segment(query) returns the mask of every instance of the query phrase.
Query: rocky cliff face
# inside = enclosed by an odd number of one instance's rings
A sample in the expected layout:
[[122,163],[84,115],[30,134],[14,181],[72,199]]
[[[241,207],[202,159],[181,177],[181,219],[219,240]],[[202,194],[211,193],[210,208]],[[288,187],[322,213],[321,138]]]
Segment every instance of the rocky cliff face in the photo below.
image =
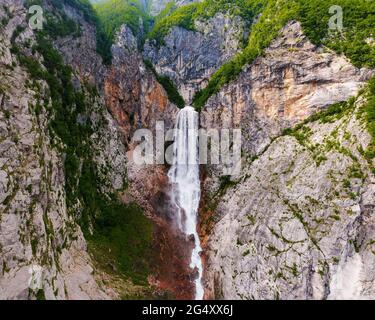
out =
[[[83,204],[78,202],[74,208],[67,208],[65,160],[64,145],[52,135],[50,127],[53,100],[42,106],[39,98],[48,94],[50,88],[45,80],[34,80],[26,66],[19,62],[17,52],[36,60],[43,61],[42,57],[28,49],[37,44],[35,33],[27,27],[26,12],[23,1],[11,2],[3,0],[1,10],[3,25],[1,29],[1,59],[0,70],[2,78],[0,96],[1,105],[0,122],[1,133],[0,146],[2,153],[0,181],[0,250],[0,299],[101,299],[118,298],[120,293],[135,294],[131,283],[123,283],[102,271],[89,254],[86,241],[77,222],[84,211]],[[80,33],[56,38],[53,43],[67,65],[72,68],[74,89],[85,92],[88,109],[77,116],[77,123],[90,124],[91,135],[88,140],[95,169],[101,182],[101,193],[110,195],[119,193],[124,203],[139,203],[154,223],[154,259],[157,267],[153,268],[150,284],[179,298],[190,298],[192,294],[188,264],[189,245],[182,236],[170,228],[169,219],[160,203],[169,196],[164,166],[150,167],[142,170],[130,161],[133,147],[131,139],[134,132],[140,128],[154,129],[156,121],[163,120],[167,129],[172,127],[178,109],[168,101],[167,94],[155,78],[154,74],[145,67],[135,39],[128,27],[122,27],[112,48],[113,62],[111,66],[105,66],[96,51],[96,30],[77,9],[63,4],[63,14],[80,25]],[[47,11],[51,9],[51,3],[43,3]]]
[[[203,195],[200,230],[204,247],[206,297],[225,299],[308,299],[375,298],[375,230],[375,181],[373,165],[363,154],[371,140],[361,112],[365,99],[362,94],[330,115],[324,114],[306,121],[311,116],[337,102],[346,101],[357,94],[374,72],[353,67],[345,57],[315,46],[305,37],[298,22],[290,22],[261,57],[244,69],[240,76],[208,101],[201,114],[201,127],[206,128],[240,128],[243,135],[243,161],[241,173],[230,180],[219,179],[222,167],[208,166],[203,169],[202,180]],[[148,40],[143,53],[139,52],[138,41],[126,25],[120,29],[112,48],[113,61],[111,66],[105,66],[96,51],[96,30],[77,9],[63,4],[63,14],[80,25],[80,33],[53,38],[53,44],[72,71],[74,89],[83,93],[88,107],[76,116],[73,123],[89,126],[89,137],[82,145],[90,150],[90,161],[101,183],[100,190],[103,195],[118,195],[122,203],[138,203],[153,222],[153,269],[147,281],[163,296],[166,291],[176,298],[193,298],[193,273],[188,267],[192,243],[172,227],[172,212],[169,206],[169,187],[164,165],[139,168],[131,161],[134,145],[132,138],[135,130],[142,128],[154,130],[156,121],[163,120],[167,130],[173,127],[178,109],[173,105],[152,71],[147,69],[142,59],[150,60],[158,73],[169,76],[189,104],[195,92],[204,87],[214,71],[240,51],[246,24],[239,18],[220,13],[207,21],[195,21],[196,32],[177,27],[172,29],[161,44]],[[19,55],[43,62],[42,55],[33,49],[37,42],[36,33],[27,27],[25,1],[0,0],[0,299],[100,299],[119,298],[119,293],[133,294],[134,284],[116,279],[99,268],[89,252],[87,242],[78,223],[84,211],[84,204],[79,201],[72,207],[68,205],[66,160],[69,155],[65,144],[51,132],[51,120],[56,116],[48,82],[34,77]],[[170,1],[152,1],[151,10],[155,15]],[[83,159],[78,159],[80,173],[86,168]],[[46,9],[51,9],[52,2],[45,0]],[[194,1],[176,1],[177,5]]]
[[80,28],[79,35],[71,35],[60,37],[54,41],[56,47],[62,55],[66,64],[72,66],[79,76],[81,81],[89,82],[92,85],[101,84],[105,73],[106,73],[106,67],[103,63],[102,58],[98,55],[97,51],[96,28],[84,18],[81,12],[63,3],[64,13],[75,22],[79,24]]
[[[35,34],[28,28],[15,37],[15,30],[26,23],[26,11],[23,6],[23,1],[3,1],[1,14],[5,23],[0,30],[1,59],[0,64],[1,79],[0,144],[1,153],[0,212],[0,299],[23,299],[40,297],[40,289],[46,299],[104,299],[110,296],[99,287],[94,278],[91,260],[88,254],[85,240],[79,227],[66,210],[64,163],[64,155],[56,149],[50,135],[48,114],[39,104],[39,94],[49,88],[44,81],[33,81],[10,49],[13,43],[26,50],[25,43],[35,44]],[[104,149],[116,136],[108,136],[109,132],[99,138]],[[116,160],[120,159],[111,151],[114,167],[121,166]],[[92,112],[93,118],[99,118],[105,111],[99,108],[101,113]],[[117,173],[112,183],[116,185]],[[114,128],[110,121],[107,128]]]
[[166,128],[172,128],[174,123],[174,119],[178,109],[168,101],[168,98],[164,90],[156,80],[152,72],[146,68],[142,61],[142,57],[137,48],[137,41],[129,28],[123,26],[118,35],[118,40],[112,49],[113,53],[113,62],[106,75],[104,83],[104,92],[107,106],[121,127],[124,135],[130,143],[132,135],[136,129],[145,128],[154,129],[156,121],[165,121]]
[[281,130],[292,126],[320,110],[334,103],[347,100],[355,95],[372,73],[367,70],[357,70],[344,58],[312,45],[303,35],[299,23],[293,22],[286,26],[264,55],[247,67],[236,81],[223,88],[221,92],[209,100],[202,113],[202,127],[215,127],[242,128],[244,152],[255,157],[245,157],[242,172],[231,184],[219,186],[217,182],[218,171],[210,166],[205,183],[206,204],[202,212],[202,229],[206,243],[206,293],[208,298],[239,299],[297,299],[374,298],[375,290],[373,274],[374,255],[372,246],[374,234],[374,176],[369,163],[360,151],[366,149],[371,139],[359,114],[363,101],[359,98],[352,107],[331,118],[309,122],[300,128],[291,136],[280,136]]
[[144,50],[144,57],[153,63],[157,72],[171,78],[186,102],[190,104],[195,93],[205,87],[213,73],[224,63],[228,61],[232,56],[240,50],[245,28],[245,24],[240,17],[232,16],[223,13],[219,13],[207,21],[195,21],[195,25],[196,31],[190,31],[180,27],[174,27],[164,39],[164,44],[160,45],[153,40],[146,42]]
[[[136,129],[151,129],[155,134],[155,125],[157,121],[163,121],[166,130],[173,128],[178,108],[169,101],[166,93],[162,86],[157,82],[153,73],[145,67],[141,53],[137,50],[137,41],[128,27],[123,26],[119,32],[117,41],[112,48],[113,54],[113,61],[112,66],[107,72],[104,82],[104,92],[107,106],[119,126],[128,151],[129,159],[131,159],[135,143],[131,140]],[[125,195],[125,201],[131,199],[142,206],[147,214],[155,223],[154,239],[155,261],[155,270],[149,281],[159,289],[169,291],[175,297],[181,299],[192,298],[191,272],[188,268],[190,245],[180,233],[172,227],[171,212],[168,207],[169,197],[169,183],[166,174],[166,167],[162,165],[138,166],[131,161],[127,162],[127,175],[129,183],[129,189]]]
[[311,122],[302,129],[306,136],[298,141],[295,137],[286,136],[276,139],[256,161],[245,166],[241,177],[223,198],[217,200],[213,228],[208,239],[208,263],[206,267],[207,293],[210,298],[241,299],[340,299],[375,298],[375,292],[373,267],[375,258],[373,246],[374,233],[375,183],[369,164],[358,151],[367,148],[370,138],[357,115],[361,102],[357,100],[357,107],[331,123]]
[[241,128],[243,133],[243,150],[251,155],[257,154],[276,136],[284,129],[292,126],[316,112],[337,102],[344,101],[355,95],[370,77],[372,73],[365,69],[360,70],[352,66],[345,57],[339,56],[325,49],[314,46],[302,33],[301,25],[297,22],[290,22],[281,32],[280,36],[271,45],[266,51],[264,57],[260,57],[251,65],[246,67],[237,80],[226,86],[215,96],[210,99],[202,112],[202,127]]

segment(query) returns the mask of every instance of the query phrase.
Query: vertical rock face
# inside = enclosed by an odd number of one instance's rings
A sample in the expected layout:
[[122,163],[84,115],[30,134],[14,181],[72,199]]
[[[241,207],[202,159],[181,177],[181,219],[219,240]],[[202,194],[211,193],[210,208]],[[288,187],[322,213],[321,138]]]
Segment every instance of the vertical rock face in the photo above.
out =
[[127,26],[123,26],[119,32],[117,40],[112,49],[113,53],[113,62],[105,77],[104,86],[105,99],[108,107],[121,128],[129,143],[135,130],[141,128],[146,128],[153,129],[155,125],[156,121],[165,121],[166,127],[173,128],[174,117],[177,112],[177,107],[170,103],[164,90],[156,80],[152,72],[146,69],[142,61],[142,57],[137,48],[137,42],[131,31]]
[[240,127],[243,132],[244,151],[253,155],[260,152],[269,143],[271,138],[280,133],[282,129],[292,126],[318,111],[337,102],[345,101],[356,94],[373,73],[364,69],[360,70],[351,65],[345,58],[313,45],[302,33],[301,25],[297,22],[290,22],[281,32],[280,36],[276,39],[266,51],[263,57],[259,57],[254,63],[246,68],[235,81],[225,87],[208,101],[202,113],[202,126],[207,128],[214,127]]
[[87,22],[81,13],[75,9],[63,3],[65,15],[80,25],[80,30],[79,35],[74,35],[58,38],[54,43],[56,47],[63,56],[65,63],[73,67],[80,76],[82,81],[86,81],[92,85],[101,84],[104,75],[106,71],[106,67],[103,63],[102,59],[98,54],[96,50],[96,33],[95,26]]
[[224,63],[228,61],[233,55],[239,51],[243,38],[245,24],[240,17],[233,17],[226,14],[219,13],[215,16],[207,21],[195,21],[195,25],[196,31],[191,31],[178,27],[174,27],[164,39],[164,44],[160,45],[153,40],[146,42],[144,50],[144,57],[153,63],[157,72],[171,78],[177,87],[180,93],[188,104],[191,103],[194,94],[199,90],[205,87],[213,73]]
[[[134,132],[138,129],[150,129],[155,135],[155,126],[157,121],[163,121],[166,130],[174,128],[178,108],[168,101],[167,93],[156,80],[154,74],[144,66],[142,57],[137,48],[137,42],[128,27],[123,26],[118,33],[117,40],[113,46],[113,62],[106,75],[104,82],[104,89],[106,104],[121,130],[122,137],[127,147],[129,158],[132,159],[133,150],[135,145],[132,139]],[[192,299],[194,290],[190,280],[191,276],[189,268],[189,261],[191,246],[180,232],[172,228],[172,215],[168,206],[169,200],[169,183],[166,174],[166,167],[162,165],[139,166],[130,160],[127,164],[127,177],[130,184],[128,195],[145,209],[146,213],[155,223],[154,239],[155,265],[150,282],[158,288],[171,292],[173,296],[179,299]]]
[[241,299],[337,299],[375,298],[374,266],[375,258],[373,244],[375,225],[374,176],[368,163],[357,150],[368,146],[370,138],[357,116],[359,106],[333,123],[322,124],[318,121],[308,124],[305,131],[309,133],[302,143],[291,137],[282,137],[275,140],[258,160],[246,165],[238,182],[222,199],[218,199],[214,219],[216,223],[211,231],[207,245],[208,263],[206,267],[207,293],[210,298]]
[[[39,111],[39,93],[49,89],[45,81],[33,81],[23,67],[19,64],[15,54],[9,50],[16,43],[23,51],[25,40],[32,45],[36,42],[33,32],[27,28],[17,36],[13,36],[17,27],[26,25],[26,12],[21,1],[1,1],[1,15],[5,24],[0,30],[0,48],[1,52],[0,71],[1,76],[0,109],[0,247],[0,299],[21,299],[34,298],[34,290],[42,289],[44,298],[51,299],[104,299],[109,297],[98,285],[94,278],[91,262],[81,230],[66,210],[64,163],[64,155],[52,146],[53,140],[50,135],[48,115],[42,107]],[[106,144],[104,137],[100,142]]]
[[[202,113],[202,127],[215,127],[241,128],[243,135],[243,147],[247,155],[257,155],[254,161],[245,155],[242,172],[231,185],[218,187],[216,168],[208,167],[208,176],[204,183],[207,206],[203,211],[211,211],[211,217],[202,221],[202,232],[205,236],[207,261],[206,270],[206,293],[208,298],[241,299],[306,299],[375,298],[373,238],[375,227],[374,176],[370,164],[360,151],[366,149],[371,140],[360,114],[361,106],[364,102],[360,99],[348,110],[328,120],[310,122],[298,129],[294,136],[280,136],[281,130],[299,123],[310,115],[334,103],[347,100],[356,94],[373,72],[356,69],[344,58],[312,45],[303,35],[299,23],[291,22],[283,30],[264,55],[245,69],[237,80],[223,88],[221,92],[209,100]],[[208,212],[202,212],[202,217],[206,217]]]

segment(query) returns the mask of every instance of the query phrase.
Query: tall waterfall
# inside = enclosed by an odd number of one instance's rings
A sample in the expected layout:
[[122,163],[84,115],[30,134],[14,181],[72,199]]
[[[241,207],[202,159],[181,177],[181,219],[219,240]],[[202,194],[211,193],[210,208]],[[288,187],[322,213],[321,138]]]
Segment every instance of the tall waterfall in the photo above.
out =
[[194,236],[195,245],[192,253],[190,267],[198,271],[199,275],[195,281],[196,290],[195,295],[196,300],[202,300],[204,295],[204,291],[202,283],[203,266],[200,254],[202,250],[200,241],[197,230],[197,218],[201,193],[200,189],[199,166],[198,135],[198,129],[199,123],[198,114],[192,107],[187,106],[178,113],[174,145],[174,160],[173,165],[168,174],[172,187],[172,200],[178,209],[177,216],[177,222],[180,229],[188,236]]

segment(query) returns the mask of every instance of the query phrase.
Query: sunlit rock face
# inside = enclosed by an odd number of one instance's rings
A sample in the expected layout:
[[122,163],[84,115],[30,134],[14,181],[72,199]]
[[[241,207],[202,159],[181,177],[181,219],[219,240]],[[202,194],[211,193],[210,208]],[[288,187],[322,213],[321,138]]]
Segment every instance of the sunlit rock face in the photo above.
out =
[[269,143],[271,138],[280,134],[281,130],[294,125],[316,112],[337,102],[345,101],[356,95],[374,72],[366,69],[359,69],[351,65],[347,59],[325,49],[314,46],[303,34],[300,23],[291,21],[281,32],[279,37],[274,40],[263,56],[256,59],[254,63],[246,67],[236,80],[223,88],[218,94],[210,98],[203,110],[201,116],[201,127],[241,127],[243,131],[244,150],[251,154],[258,153]]
[[[334,123],[322,124],[318,121],[307,125],[311,133],[305,145],[320,145],[318,155],[291,137],[282,137],[275,140],[264,153],[253,163],[245,165],[240,180],[221,199],[217,199],[216,209],[212,218],[215,222],[206,244],[208,260],[206,268],[206,286],[208,297],[232,299],[336,299],[375,298],[373,241],[375,228],[374,211],[375,180],[368,163],[358,151],[361,147],[365,148],[371,139],[356,118],[357,109]],[[338,141],[345,151],[336,150],[326,151],[331,140]],[[358,166],[363,174],[362,178],[353,177],[353,168]],[[319,156],[325,160],[316,162]],[[351,134],[349,141],[347,131]]]
[[124,25],[120,30],[116,41],[112,48],[113,56],[112,66],[108,70],[104,82],[104,93],[107,106],[120,126],[126,139],[130,142],[135,129],[144,128],[154,129],[156,121],[165,121],[166,127],[173,127],[175,116],[178,110],[173,104],[169,102],[166,93],[160,84],[156,81],[155,77],[151,71],[147,70],[143,62],[142,57],[137,48],[137,41],[129,28]]
[[[299,23],[291,22],[282,30],[280,35],[260,58],[246,68],[237,80],[225,87],[208,101],[201,115],[202,127],[234,127],[242,129],[244,157],[242,173],[232,178],[233,184],[223,190],[218,181],[218,172],[215,167],[208,166],[204,183],[205,206],[202,210],[201,234],[204,239],[206,259],[206,297],[211,298],[238,299],[310,299],[375,298],[373,239],[375,227],[374,212],[375,207],[374,186],[375,180],[370,164],[360,151],[366,149],[371,140],[364,123],[359,114],[365,98],[358,98],[351,110],[328,122],[314,121],[306,124],[295,137],[281,135],[281,131],[298,123],[334,103],[347,100],[356,94],[374,72],[353,67],[345,58],[312,45],[304,36]],[[357,175],[353,173],[357,169],[362,173]]]

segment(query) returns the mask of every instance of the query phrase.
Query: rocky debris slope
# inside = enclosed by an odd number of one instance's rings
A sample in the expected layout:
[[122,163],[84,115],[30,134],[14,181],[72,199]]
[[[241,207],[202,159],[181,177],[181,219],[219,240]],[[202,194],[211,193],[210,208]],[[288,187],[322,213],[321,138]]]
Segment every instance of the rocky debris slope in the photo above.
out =
[[209,100],[202,113],[202,127],[215,127],[241,128],[243,135],[244,156],[241,174],[228,180],[218,179],[219,169],[208,165],[204,185],[204,203],[201,228],[206,250],[206,296],[210,298],[231,299],[306,299],[375,298],[374,260],[375,200],[375,178],[372,170],[374,163],[368,162],[363,153],[371,141],[361,109],[365,101],[360,96],[355,103],[352,99],[330,116],[323,113],[305,124],[281,134],[284,128],[291,127],[333,104],[357,95],[360,89],[373,73],[368,70],[355,68],[343,57],[314,46],[303,36],[299,22],[291,22],[282,31],[279,38],[275,40],[265,54],[244,70],[238,79]]
[[165,36],[163,44],[159,44],[154,40],[147,40],[144,49],[144,58],[153,63],[157,72],[170,77],[187,103],[190,104],[195,93],[205,87],[214,72],[240,50],[245,29],[245,22],[239,17],[221,13],[217,13],[214,17],[206,21],[195,20],[195,27],[196,31],[187,30],[181,27],[173,27],[169,33]]

